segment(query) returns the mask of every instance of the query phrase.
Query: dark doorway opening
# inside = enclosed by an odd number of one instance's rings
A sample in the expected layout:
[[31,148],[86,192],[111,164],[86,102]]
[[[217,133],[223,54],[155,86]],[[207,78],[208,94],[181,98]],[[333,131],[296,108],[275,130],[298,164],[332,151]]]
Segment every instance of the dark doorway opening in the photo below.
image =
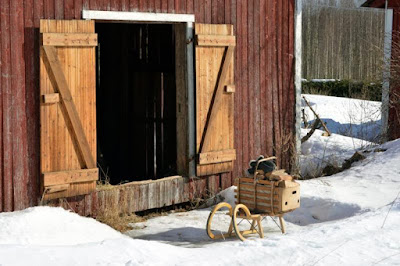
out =
[[97,115],[98,163],[102,178],[106,178],[111,184],[148,179],[156,179],[177,174],[176,101],[175,58],[175,47],[174,24],[133,24],[111,23],[96,23],[99,43],[97,51]]

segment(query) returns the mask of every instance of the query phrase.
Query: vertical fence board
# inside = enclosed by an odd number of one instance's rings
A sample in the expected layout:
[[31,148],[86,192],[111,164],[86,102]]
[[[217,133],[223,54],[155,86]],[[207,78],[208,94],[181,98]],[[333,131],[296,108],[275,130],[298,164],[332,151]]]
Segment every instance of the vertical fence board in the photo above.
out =
[[384,27],[384,9],[366,9],[342,8],[316,5],[311,2],[303,5],[303,78],[310,79],[341,79],[364,80],[374,80],[381,76],[383,57]]

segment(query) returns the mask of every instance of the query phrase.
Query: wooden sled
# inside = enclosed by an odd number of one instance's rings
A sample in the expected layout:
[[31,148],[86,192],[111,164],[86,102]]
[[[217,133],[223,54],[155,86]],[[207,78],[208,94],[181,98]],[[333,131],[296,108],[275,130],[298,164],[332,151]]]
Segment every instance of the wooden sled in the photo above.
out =
[[[286,178],[279,181],[274,181],[264,180],[258,177],[258,167],[261,162],[275,159],[275,157],[270,157],[258,161],[253,178],[239,178],[237,183],[238,185],[235,197],[237,200],[234,210],[229,203],[223,202],[216,205],[210,213],[207,222],[206,229],[208,236],[212,239],[224,239],[229,237],[236,236],[242,241],[246,241],[246,236],[253,234],[258,234],[260,238],[264,237],[262,221],[267,216],[279,218],[280,230],[285,234],[285,223],[283,217],[285,213],[292,211],[300,206],[300,188],[299,184]],[[225,214],[230,217],[230,224],[226,232],[217,232],[212,229],[212,221],[216,213],[224,208],[228,210]],[[250,228],[246,230],[239,230],[239,224],[244,220],[248,220]]]

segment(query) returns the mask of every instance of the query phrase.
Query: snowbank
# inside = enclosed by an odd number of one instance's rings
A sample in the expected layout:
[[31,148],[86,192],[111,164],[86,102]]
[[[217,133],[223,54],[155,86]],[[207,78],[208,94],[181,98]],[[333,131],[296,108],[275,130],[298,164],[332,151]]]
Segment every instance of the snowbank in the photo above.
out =
[[[323,130],[316,130],[312,136],[305,142],[301,146],[301,150],[300,163],[302,176],[307,176],[316,177],[321,175],[321,172],[324,167],[329,164],[340,167],[346,159],[349,159],[356,151],[376,146],[376,144],[363,140],[351,137],[341,136],[343,135],[333,134],[329,137],[323,136]],[[308,130],[304,129],[301,129],[301,138],[307,134]]]
[[24,210],[8,213],[0,213],[0,244],[17,245],[74,245],[93,242],[99,242],[108,239],[122,238],[124,236],[106,225],[102,224],[91,218],[82,217],[74,213],[66,211],[62,208],[42,207],[35,207]]

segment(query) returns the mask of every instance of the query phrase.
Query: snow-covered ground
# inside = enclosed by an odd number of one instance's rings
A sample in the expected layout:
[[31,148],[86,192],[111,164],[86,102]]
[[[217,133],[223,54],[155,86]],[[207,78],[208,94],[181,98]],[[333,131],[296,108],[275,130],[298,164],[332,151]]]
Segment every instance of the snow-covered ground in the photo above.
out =
[[[316,131],[309,140],[302,144],[301,156],[300,159],[302,176],[319,176],[323,168],[328,164],[332,164],[337,166],[341,166],[345,159],[349,159],[353,155],[355,151],[371,148],[376,145],[373,141],[378,141],[380,136],[381,120],[381,103],[379,102],[327,96],[303,94],[314,110],[327,125],[328,129],[333,133],[330,137],[326,137],[322,136],[324,131],[320,130]],[[310,108],[309,109],[302,98],[302,107],[305,111],[305,115],[309,123],[313,123],[316,118]],[[302,129],[301,134],[302,137],[308,133],[309,129]]]
[[[90,218],[85,218],[59,208],[37,207],[11,213],[0,213],[0,265],[377,265],[400,265],[400,198],[398,198],[400,190],[400,139],[380,146],[386,152],[368,152],[365,160],[355,163],[351,169],[332,176],[309,180],[301,182],[301,207],[285,216],[287,223],[287,232],[284,236],[270,218],[263,222],[265,238],[261,239],[255,237],[245,243],[233,238],[213,242],[206,236],[205,227],[210,209],[172,213],[166,216],[157,217],[141,223],[132,224],[134,229],[124,235]],[[346,153],[351,154],[358,146],[354,144],[357,140],[335,135],[328,138],[315,135],[311,147],[303,147],[306,158],[308,149],[311,155],[318,146],[326,147],[325,143],[339,143],[340,153],[337,157],[342,160]],[[217,215],[214,220],[219,228],[227,228],[229,224],[229,217],[225,215]],[[221,193],[229,203],[233,203],[234,186]],[[327,149],[333,153],[334,149]]]
[[[381,102],[362,100],[339,97],[317,95],[303,94],[314,110],[327,125],[328,129],[333,133],[352,137],[366,141],[364,145],[368,145],[368,141],[376,141],[379,139],[381,123]],[[302,108],[305,108],[307,120],[311,123],[314,121],[315,117],[311,110],[307,106],[303,98],[302,100]]]

